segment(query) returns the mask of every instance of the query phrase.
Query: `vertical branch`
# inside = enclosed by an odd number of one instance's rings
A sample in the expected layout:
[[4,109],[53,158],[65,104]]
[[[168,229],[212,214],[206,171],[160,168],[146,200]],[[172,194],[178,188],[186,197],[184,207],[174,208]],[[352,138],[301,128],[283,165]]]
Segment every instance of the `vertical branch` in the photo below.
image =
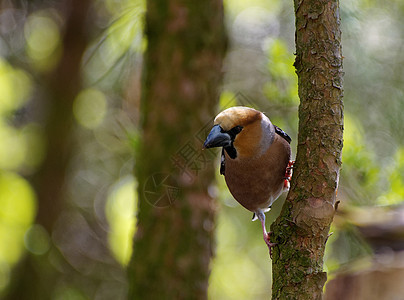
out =
[[47,155],[40,169],[33,179],[33,183],[38,197],[38,209],[36,222],[40,224],[50,233],[64,206],[64,188],[67,168],[72,152],[73,101],[81,88],[81,59],[87,45],[86,29],[87,15],[92,0],[73,0],[71,1],[63,1],[60,5],[66,14],[65,28],[63,36],[63,54],[56,68],[47,79],[46,91],[48,95],[48,113],[45,125],[45,132],[47,148]]
[[338,0],[294,0],[296,19],[296,55],[295,66],[298,79],[300,103],[299,112],[299,130],[296,163],[290,191],[281,213],[272,226],[274,241],[280,245],[275,248],[273,260],[273,299],[321,299],[323,286],[327,277],[323,269],[323,257],[330,226],[335,212],[336,193],[338,185],[343,139],[343,108],[341,36]]

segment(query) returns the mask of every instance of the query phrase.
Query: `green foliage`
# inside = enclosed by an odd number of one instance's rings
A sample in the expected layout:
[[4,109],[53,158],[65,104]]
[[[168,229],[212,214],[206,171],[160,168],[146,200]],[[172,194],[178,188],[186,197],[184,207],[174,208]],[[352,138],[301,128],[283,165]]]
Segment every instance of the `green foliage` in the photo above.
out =
[[277,12],[281,9],[281,1],[277,0],[266,1],[264,0],[253,0],[246,2],[248,1],[240,0],[224,0],[225,10],[226,8],[226,14],[230,17],[235,17],[247,9],[252,7],[256,7],[260,9],[267,9],[268,11]]
[[115,257],[122,265],[126,266],[130,259],[132,252],[132,244],[133,236],[136,230],[135,221],[137,206],[137,195],[135,194],[136,184],[132,177],[121,178],[115,185],[113,185],[110,190],[106,206],[106,214],[110,227],[108,234],[108,238],[111,249]]
[[268,49],[268,68],[270,75],[270,80],[264,85],[264,92],[267,97],[272,103],[287,106],[296,106],[299,102],[297,84],[297,77],[295,73],[295,69],[293,66],[294,60],[294,56],[288,49],[286,43],[279,39],[275,39],[271,43]]
[[387,175],[388,181],[388,185],[387,189],[378,199],[378,204],[385,205],[394,205],[402,203],[404,199],[404,147],[400,147],[397,151],[388,169]]
[[[116,267],[109,261],[99,257],[99,253],[107,253],[103,247],[110,248],[113,256],[122,266],[127,263],[131,253],[131,239],[135,226],[135,215],[134,180],[127,180],[132,171],[133,162],[131,158],[133,149],[128,145],[135,128],[129,115],[135,108],[127,103],[122,105],[122,90],[126,89],[128,77],[141,60],[137,56],[143,51],[145,44],[142,33],[145,1],[105,1],[94,4],[88,30],[85,34],[101,33],[88,48],[83,61],[83,81],[89,83],[76,98],[73,108],[76,120],[84,129],[77,126],[75,130],[77,145],[65,185],[69,207],[86,216],[86,222],[95,226],[92,237],[100,233],[99,228],[110,226],[108,241],[99,241],[94,249],[85,249],[86,260],[83,264],[92,266],[95,260],[102,269],[109,270]],[[39,260],[47,258],[52,243],[63,238],[56,233],[49,233],[40,225],[34,223],[37,203],[31,185],[24,177],[32,178],[47,155],[46,140],[42,123],[47,116],[49,105],[60,100],[56,97],[49,100],[49,76],[59,62],[62,53],[65,18],[63,5],[54,8],[44,7],[40,10],[25,11],[25,4],[18,8],[9,7],[2,11],[2,22],[7,19],[1,38],[2,42],[0,63],[0,149],[0,295],[6,289],[14,266],[27,251]],[[95,287],[88,283],[84,289],[74,282],[79,278],[92,277],[87,273],[81,274],[82,270],[76,263],[73,280],[51,288],[55,299],[90,299],[87,294]],[[88,228],[80,228],[85,222],[78,224],[73,222],[68,227],[82,229],[75,235],[77,239],[87,240],[89,236]],[[66,257],[64,264],[71,263],[68,252],[70,248],[76,253],[74,242],[69,242],[69,247],[57,246]],[[97,193],[109,191],[108,200],[100,201]],[[112,292],[124,289],[122,283],[108,291]],[[104,280],[105,276],[97,274],[95,281]],[[58,259],[54,257],[53,264],[59,264]],[[119,272],[124,273],[123,267]]]
[[18,68],[14,68],[2,59],[0,57],[0,89],[3,93],[0,97],[0,138],[2,142],[0,144],[0,169],[18,171],[23,169],[27,171],[32,167],[37,166],[41,161],[44,155],[41,131],[39,127],[32,123],[18,128],[12,125],[12,118],[16,111],[21,109],[31,95],[32,91],[32,81],[28,73]]
[[233,106],[237,106],[238,105],[236,95],[233,93],[229,91],[223,91],[220,96],[219,102],[219,106],[221,111]]
[[[31,123],[18,127],[13,126],[13,117],[16,111],[20,110],[31,95],[33,82],[27,72],[12,66],[0,57],[0,88],[2,92],[0,98],[0,214],[0,294],[7,285],[11,270],[24,253],[24,236],[34,220],[36,211],[36,199],[30,183],[17,173],[31,174],[42,160],[44,153],[41,128]],[[27,250],[33,250],[29,246]]]
[[380,192],[380,187],[378,184],[380,181],[380,166],[377,161],[375,154],[371,149],[371,145],[365,140],[364,131],[358,120],[351,117],[349,113],[345,113],[345,117],[344,144],[342,156],[343,165],[342,170],[342,177],[340,185],[342,187],[343,191],[349,193],[349,201],[358,204],[365,204],[376,203],[377,196],[377,192]]
[[216,257],[213,261],[213,268],[209,283],[209,299],[264,299],[269,292],[271,270],[268,255],[268,251],[262,239],[262,235],[259,221],[251,222],[251,213],[244,210],[233,198],[227,190],[223,178],[218,178],[219,185],[220,198],[224,203],[221,208],[217,223],[217,242]]
[[370,248],[360,235],[356,227],[352,223],[341,220],[337,217],[336,224],[333,224],[330,231],[334,233],[330,238],[326,246],[325,257],[326,264],[325,268],[327,272],[330,272],[332,277],[333,272],[339,271],[342,268],[349,267],[352,262],[356,260],[360,260],[368,257],[372,254]]
[[74,102],[73,107],[73,112],[79,124],[86,128],[91,129],[96,128],[103,120],[105,116],[107,109],[107,100],[104,94],[98,90],[94,89],[85,89],[79,93]]
[[12,115],[25,104],[32,90],[32,82],[30,76],[23,70],[14,68],[0,57],[0,89],[2,93],[0,99],[0,217],[0,293],[7,285],[11,270],[24,253],[24,236],[26,231],[31,225],[35,217],[36,207],[35,195],[28,181],[17,173],[20,172],[28,174],[40,163],[43,156],[43,148],[41,142],[41,130],[32,124],[28,124],[18,128],[12,125]]
[[26,231],[30,226],[34,220],[36,208],[35,195],[30,185],[25,179],[13,172],[0,171],[0,259],[0,291],[6,287],[9,279],[9,276],[13,266],[19,261],[24,252],[24,235]]
[[24,243],[27,250],[36,255],[42,255],[46,253],[50,248],[51,240],[50,242],[50,237],[48,233],[42,226],[38,224],[34,224],[27,230],[24,239]]
[[85,68],[84,69],[85,79],[88,85],[97,85],[106,89],[121,89],[122,87],[116,84],[121,84],[131,72],[131,68],[136,67],[136,63],[146,46],[146,41],[143,36],[143,30],[144,24],[143,15],[145,11],[145,0],[127,0],[118,2],[110,0],[106,2],[106,7],[111,15],[109,16],[113,21],[102,34],[88,49],[84,61]]
[[60,28],[56,21],[57,15],[56,11],[50,9],[37,11],[31,14],[25,24],[24,33],[25,31],[26,47],[26,54],[32,66],[39,71],[48,71],[54,68],[59,59],[61,52],[60,48],[61,44]]
[[78,289],[70,287],[63,285],[59,286],[57,286],[54,294],[53,297],[54,300],[89,300],[89,298],[84,295],[84,293]]
[[0,56],[0,88],[1,92],[0,101],[0,116],[2,117],[9,116],[13,112],[21,107],[27,101],[30,94],[32,90],[32,85],[31,78],[28,73],[18,68],[14,68],[2,58]]

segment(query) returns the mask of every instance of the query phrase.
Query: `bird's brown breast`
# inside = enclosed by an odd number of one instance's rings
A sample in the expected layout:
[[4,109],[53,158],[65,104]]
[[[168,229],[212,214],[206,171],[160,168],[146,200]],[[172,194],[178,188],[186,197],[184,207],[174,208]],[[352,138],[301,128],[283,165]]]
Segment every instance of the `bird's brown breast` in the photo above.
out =
[[226,152],[225,171],[225,177],[226,183],[231,193],[238,202],[247,209],[254,212],[258,209],[266,208],[272,204],[281,193],[283,188],[285,172],[290,159],[291,151],[288,142],[276,134],[272,144],[264,154],[258,157],[239,157],[235,159],[231,159]]

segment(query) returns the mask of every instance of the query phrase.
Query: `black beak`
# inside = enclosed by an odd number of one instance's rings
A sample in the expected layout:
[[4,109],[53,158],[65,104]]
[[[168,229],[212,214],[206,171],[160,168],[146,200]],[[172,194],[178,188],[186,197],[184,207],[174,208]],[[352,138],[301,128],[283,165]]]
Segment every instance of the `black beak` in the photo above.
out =
[[214,125],[212,129],[203,145],[204,148],[222,147],[226,147],[231,146],[231,142],[232,142],[230,135],[228,133],[222,132],[222,128],[218,125]]

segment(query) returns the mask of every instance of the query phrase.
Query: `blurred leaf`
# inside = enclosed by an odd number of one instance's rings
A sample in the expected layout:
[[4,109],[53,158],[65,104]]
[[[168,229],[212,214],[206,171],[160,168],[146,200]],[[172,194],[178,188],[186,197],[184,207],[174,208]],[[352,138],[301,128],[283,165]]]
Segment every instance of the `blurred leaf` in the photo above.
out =
[[135,0],[120,3],[125,6],[118,12],[114,11],[117,15],[113,16],[114,20],[99,39],[86,52],[84,62],[84,72],[89,85],[101,84],[106,88],[111,88],[111,83],[121,82],[128,75],[132,68],[134,63],[134,54],[141,54],[145,48],[146,42],[143,36],[143,15],[145,11],[145,1]]
[[110,247],[116,259],[123,265],[128,265],[132,251],[132,238],[135,232],[136,228],[135,220],[137,204],[137,196],[135,192],[136,184],[132,176],[128,176],[121,179],[110,189],[106,206],[106,215],[109,223],[110,229],[108,237]]
[[223,91],[220,96],[219,103],[220,109],[221,111],[226,109],[237,105],[237,99],[235,94],[229,91]]
[[25,247],[32,253],[37,255],[41,255],[46,253],[50,248],[50,238],[48,233],[45,228],[40,225],[36,224],[35,224],[29,228],[26,233],[24,239]]
[[55,12],[51,10],[44,10],[40,11],[37,11],[30,15],[25,25],[26,49],[27,55],[35,69],[42,71],[49,71],[55,66],[59,58],[60,54],[61,37],[60,34],[59,26],[54,19]]
[[0,171],[0,290],[5,287],[9,279],[9,273],[13,265],[17,263],[24,251],[24,247],[23,238],[26,231],[34,220],[36,209],[35,196],[33,190],[29,184],[25,179],[14,173],[10,172]]
[[16,170],[21,167],[24,161],[27,148],[26,141],[22,135],[20,134],[20,130],[14,128],[9,126],[0,120],[0,140],[2,141],[0,144],[0,168],[10,170]]
[[107,108],[107,101],[105,95],[101,91],[94,89],[85,89],[79,93],[74,102],[73,107],[73,112],[75,117],[79,124],[88,129],[93,129],[100,125],[104,118],[106,114]]
[[1,92],[0,97],[0,116],[7,114],[20,108],[26,101],[31,92],[32,88],[32,84],[31,79],[27,72],[20,69],[14,68],[11,66],[0,57],[0,88]]
[[404,200],[404,147],[400,147],[397,151],[391,164],[387,169],[389,170],[388,180],[389,184],[387,191],[378,198],[378,203],[382,205],[390,205],[402,203]]
[[78,289],[64,285],[62,286],[58,286],[56,289],[55,294],[53,298],[55,300],[89,300],[89,298],[84,295],[83,292]]
[[377,163],[376,157],[369,144],[365,141],[364,130],[357,119],[352,118],[348,112],[345,115],[344,145],[342,155],[342,160],[343,164],[342,171],[342,187],[349,195],[349,201],[352,201],[358,204],[370,204],[376,201],[379,186],[380,167]]
[[273,103],[280,103],[284,105],[297,105],[299,102],[297,86],[297,78],[293,64],[294,62],[294,56],[287,48],[286,44],[280,39],[275,39],[270,44],[268,50],[268,69],[271,76],[270,80],[264,85],[264,92],[268,99]]
[[[259,257],[268,257],[266,244],[261,240],[262,236],[259,224],[251,222],[251,218],[247,218],[239,222],[235,222],[236,216],[242,209],[239,205],[237,208],[229,208],[227,213],[222,210],[218,220],[217,236],[218,244],[216,257],[213,262],[214,266],[209,282],[209,299],[244,299],[264,299],[269,293],[268,287],[270,286],[268,282],[270,271],[270,264],[268,259],[268,265],[261,269],[259,262],[265,261],[258,258],[258,265],[254,258]],[[252,239],[248,240],[248,234],[247,225],[256,225]]]
[[264,8],[271,11],[276,12],[280,9],[280,2],[282,1],[276,0],[267,1],[265,0],[252,0],[248,1],[240,0],[224,0],[224,4],[226,11],[226,12],[229,16],[233,18],[244,10],[252,7],[263,8]]

